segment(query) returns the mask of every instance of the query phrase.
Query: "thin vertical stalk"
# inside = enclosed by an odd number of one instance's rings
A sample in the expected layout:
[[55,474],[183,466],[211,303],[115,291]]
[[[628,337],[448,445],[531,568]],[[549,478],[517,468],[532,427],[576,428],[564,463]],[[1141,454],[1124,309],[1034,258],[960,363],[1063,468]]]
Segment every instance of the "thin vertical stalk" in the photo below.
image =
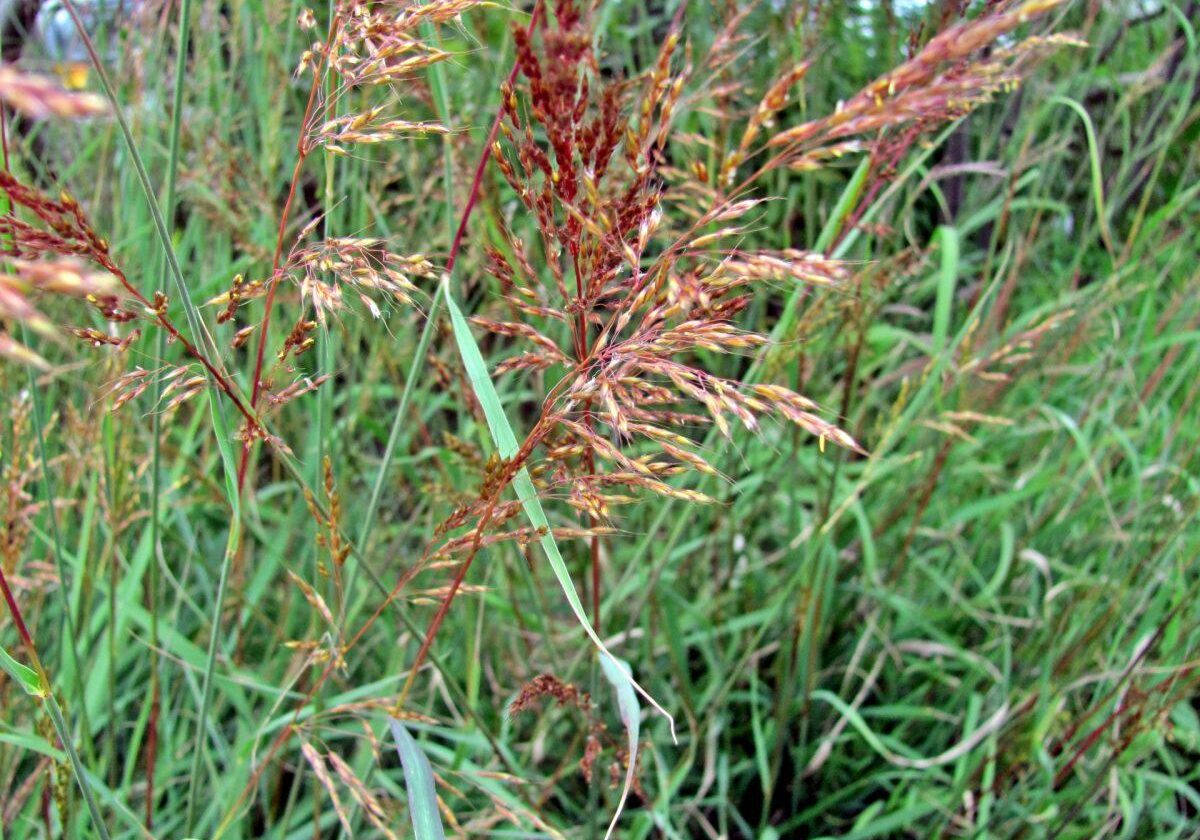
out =
[[[102,425],[104,442],[103,463],[103,481],[108,500],[106,508],[109,516],[109,535],[101,557],[107,560],[108,591],[107,596],[108,618],[105,630],[106,646],[110,664],[107,675],[107,689],[105,701],[105,711],[109,721],[116,721],[117,665],[117,592],[119,580],[118,555],[118,539],[120,532],[119,516],[112,515],[120,510],[122,489],[116,466],[118,444],[112,416],[110,411],[104,418]],[[107,728],[104,747],[104,761],[108,771],[107,783],[111,789],[115,789],[118,781],[117,764],[117,728],[111,725]]]
[[60,741],[68,755],[76,779],[98,834],[102,840],[110,840],[110,834],[97,805],[90,783],[85,774],[83,765],[74,746],[70,729],[53,693],[48,676],[38,654],[36,646],[19,607],[12,593],[3,570],[0,565],[0,588],[11,617],[38,677],[39,685],[37,695],[46,709]]
[[[309,134],[314,118],[318,94],[331,51],[340,29],[341,23],[340,15],[336,13],[331,17],[325,45],[325,60],[318,66],[313,68],[313,78],[301,123],[297,146],[297,157],[286,198],[281,212],[272,262],[270,281],[265,298],[263,319],[259,327],[259,338],[256,351],[251,388],[250,407],[253,412],[261,395],[261,379],[272,311],[280,280],[284,242],[293,204],[298,191],[300,176],[308,156],[312,150]],[[243,447],[238,472],[238,490],[243,487],[252,442],[248,439]]]
[[[151,414],[152,454],[150,497],[150,531],[152,555],[149,572],[150,653],[151,658],[150,699],[151,705],[145,756],[146,780],[145,819],[147,829],[152,829],[155,794],[155,771],[157,764],[158,724],[161,702],[161,686],[159,676],[159,628],[158,624],[159,564],[163,556],[160,497],[162,491],[161,474],[161,416],[157,410]],[[181,0],[176,45],[176,56],[172,98],[172,112],[168,140],[168,156],[164,203],[167,224],[174,219],[184,86],[190,30],[191,0]],[[161,363],[166,353],[166,331],[160,328],[156,338],[155,358]],[[154,388],[154,405],[160,405],[163,384],[156,377]],[[159,276],[165,279],[168,269],[165,253],[160,263]]]
[[[327,447],[327,441],[332,445],[333,413],[332,388],[318,388],[315,401],[316,456],[312,465],[315,486],[319,486],[323,466],[328,458],[330,475],[336,479],[334,462]],[[328,240],[333,232],[333,213],[336,207],[334,195],[338,159],[327,151],[324,155],[325,180],[322,201],[322,238]],[[330,568],[327,582],[334,607],[339,615],[343,614],[345,601],[341,563],[333,563]],[[330,105],[326,119],[336,119],[340,109],[336,96],[337,78],[327,60],[324,66],[325,96]],[[333,374],[335,332],[322,325],[323,339],[320,343],[321,371]],[[331,21],[336,17],[337,11],[335,0],[328,0],[327,12]],[[319,563],[318,558],[314,556],[314,566]],[[334,630],[340,634],[340,626]]]
[[218,645],[221,615],[223,611],[227,584],[232,560],[240,549],[242,523],[240,507],[236,505],[219,574],[213,614],[213,623],[210,632],[196,728],[196,739],[189,779],[184,836],[193,836],[198,804],[198,786],[201,766],[206,755],[208,739],[205,733],[205,722],[209,713],[213,691],[213,676]]
[[109,840],[109,832],[100,812],[90,785],[86,780],[84,768],[72,740],[70,731],[57,700],[47,686],[43,702],[58,736],[67,754],[92,820],[102,840]]

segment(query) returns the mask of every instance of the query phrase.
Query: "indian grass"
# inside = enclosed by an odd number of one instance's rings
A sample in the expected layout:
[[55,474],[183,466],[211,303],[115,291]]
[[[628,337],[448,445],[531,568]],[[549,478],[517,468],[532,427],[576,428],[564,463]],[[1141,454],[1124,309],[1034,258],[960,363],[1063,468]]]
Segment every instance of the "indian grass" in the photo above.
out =
[[[683,432],[720,477],[670,477],[666,486],[709,493],[717,505],[648,496],[623,506],[611,534],[567,511],[558,492],[541,500],[568,574],[601,599],[602,637],[680,722],[679,748],[647,717],[621,835],[864,836],[976,833],[1017,836],[1035,824],[1074,837],[1121,829],[1181,837],[1195,793],[1188,757],[1197,729],[1185,699],[1194,681],[1190,557],[1196,435],[1190,219],[1196,210],[1196,149],[1177,142],[1196,118],[1185,92],[1196,67],[1185,18],[1171,11],[1129,29],[1112,13],[1088,19],[1066,6],[1054,29],[1078,27],[1093,46],[1051,53],[1016,95],[1003,92],[883,166],[898,150],[774,173],[762,183],[782,198],[760,204],[735,247],[779,253],[806,242],[851,266],[851,292],[770,283],[743,316],[774,341],[733,355],[698,347],[689,356],[713,374],[802,392],[869,454],[843,453],[770,422],[753,433]],[[600,696],[589,712],[534,692],[518,716],[504,709],[549,670],[563,686],[586,685],[591,660],[530,532],[484,533],[435,639],[427,625],[462,565],[462,555],[438,555],[439,523],[509,466],[488,463],[487,432],[441,312],[440,281],[430,278],[414,308],[331,312],[314,348],[267,372],[272,394],[331,373],[314,394],[237,415],[270,428],[263,458],[247,461],[243,554],[221,600],[215,565],[230,523],[229,489],[213,478],[239,442],[186,398],[165,413],[149,388],[127,404],[119,422],[161,460],[162,596],[143,601],[146,549],[126,550],[117,575],[77,586],[80,656],[95,658],[85,744],[118,714],[143,733],[152,621],[163,680],[154,831],[184,833],[190,785],[204,795],[195,830],[226,836],[294,836],[337,831],[332,797],[351,807],[355,833],[375,833],[375,803],[404,826],[401,771],[387,755],[385,715],[401,713],[433,764],[449,830],[557,833],[611,818],[620,792],[600,780],[634,771],[616,707]],[[285,19],[301,11],[246,4],[218,28],[199,3],[181,129],[178,254],[199,302],[265,276],[305,97],[285,79],[307,38]],[[437,262],[448,253],[488,114],[472,78],[505,78],[504,32],[529,18],[490,9],[438,28],[439,91],[415,75],[393,120],[477,128],[473,135],[366,145],[305,168],[317,182],[321,238],[383,239]],[[704,161],[712,178],[771,83],[811,60],[780,124],[808,125],[904,61],[904,28],[873,12],[870,36],[835,14],[795,20],[763,7],[742,21],[758,40],[732,44],[740,72],[704,78],[674,124],[669,166]],[[509,322],[502,284],[485,276],[487,246],[513,260],[542,235],[493,164],[486,172],[452,285],[462,315]],[[54,366],[41,377],[52,449],[117,474],[146,460],[87,431],[88,384],[68,366],[88,354],[35,337],[26,343]],[[102,142],[64,168],[66,183],[100,172],[88,211],[114,232],[114,254],[147,247],[155,228],[131,167],[107,162]],[[89,570],[122,526],[101,515],[102,540],[86,540],[75,508],[105,504],[71,460],[50,458],[56,491],[29,484],[38,504],[58,503],[66,563]],[[626,13],[603,6],[604,73],[636,80],[653,71],[675,11]],[[474,341],[512,425],[531,430],[557,374],[503,372],[523,337],[477,332]],[[139,833],[117,803],[151,805],[139,756],[117,750],[82,756],[91,777],[119,779],[100,799],[114,831]],[[39,635],[54,639],[56,600],[30,573],[51,537],[34,529],[9,550]],[[48,770],[19,790],[7,779],[36,760],[5,739],[0,748],[6,819],[32,826]],[[224,344],[259,313],[250,297],[227,326],[199,306],[232,378],[257,385],[252,359]],[[1150,67],[1163,46],[1179,50],[1178,69],[1140,76],[1171,104],[1159,107],[1098,79],[1097,69],[1130,75]],[[723,36],[716,10],[694,3],[678,16],[697,65]],[[279,346],[314,305],[281,284],[274,329],[255,338]],[[223,182],[222,155],[241,146],[263,149],[234,190]],[[907,61],[953,20],[953,9],[934,8]],[[371,93],[342,94],[329,120],[369,107]],[[541,334],[570,354],[573,314]],[[186,349],[170,341],[149,366],[188,364]],[[265,83],[245,97],[229,96],[250,64]],[[300,745],[316,748],[333,788],[317,781]],[[288,572],[334,605],[330,624]],[[66,799],[52,803],[64,826],[88,819]],[[151,168],[171,157],[167,141],[142,146]],[[291,237],[316,214],[301,190]],[[29,709],[13,704],[17,731],[37,736]],[[348,547],[343,599],[335,603],[338,555]],[[69,305],[40,296],[38,306],[70,322]],[[391,596],[396,580],[428,553],[428,565]],[[1087,130],[1055,96],[1080,103],[1092,122]],[[117,75],[123,97],[139,89],[134,73]],[[420,641],[431,639],[427,667],[414,671]],[[212,699],[194,720],[208,674]],[[144,437],[162,417],[160,444]]]

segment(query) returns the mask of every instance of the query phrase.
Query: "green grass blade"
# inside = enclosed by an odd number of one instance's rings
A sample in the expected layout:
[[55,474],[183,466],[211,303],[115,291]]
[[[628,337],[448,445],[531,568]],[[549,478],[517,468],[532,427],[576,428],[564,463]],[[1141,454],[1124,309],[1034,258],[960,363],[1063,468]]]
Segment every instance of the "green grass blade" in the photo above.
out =
[[[160,412],[151,412],[151,465],[149,505],[149,531],[153,555],[150,563],[148,585],[149,589],[151,670],[150,703],[158,702],[159,682],[159,643],[158,602],[160,589],[159,564],[162,554],[162,507],[160,503],[162,492],[162,420]],[[175,211],[185,72],[187,65],[187,48],[190,34],[191,0],[181,0],[176,45],[176,60],[173,86],[171,123],[169,130],[165,201],[165,219],[173,219]],[[167,346],[166,329],[158,327],[155,345],[155,359],[163,365]],[[160,404],[163,387],[162,380],[155,376],[154,405]],[[160,276],[168,272],[168,259],[164,250],[159,272]],[[146,771],[152,789],[156,773],[156,766],[148,766]],[[147,814],[152,814],[153,797],[148,794]],[[147,752],[147,763],[156,764],[157,757]]]
[[444,840],[445,834],[439,810],[432,768],[426,755],[399,719],[388,717],[389,725],[396,743],[396,747],[402,764],[408,797],[414,840]]
[[97,832],[103,840],[109,840],[110,834],[97,805],[91,784],[74,745],[71,733],[53,693],[44,688],[44,705],[50,717],[57,734],[67,753],[74,774]]
[[4,648],[0,645],[0,668],[19,684],[30,695],[40,697],[44,695],[41,683],[35,671],[19,662],[8,653]]
[[945,349],[948,336],[953,301],[959,269],[960,253],[960,244],[957,230],[950,226],[940,226],[934,234],[934,240],[940,245],[941,257],[933,320],[931,353],[936,356],[941,354]]
[[1088,149],[1093,199],[1099,228],[1104,245],[1110,255],[1115,253],[1109,228],[1105,202],[1103,181],[1104,177],[1095,128],[1088,112],[1080,103],[1066,96],[1055,95],[1048,101],[1065,105],[1078,115],[1084,126]]
[[832,247],[845,222],[858,204],[868,176],[871,170],[871,159],[869,155],[861,160],[839,197],[829,218],[819,234],[813,249],[818,253],[824,254]]
[[[454,335],[475,395],[483,409],[492,438],[501,457],[509,460],[517,455],[519,447],[515,434],[504,412],[500,398],[487,370],[484,359],[465,319],[454,300],[443,277],[443,294],[450,313]],[[522,468],[513,479],[512,485],[530,522],[542,535],[540,542],[558,582],[574,615],[592,642],[606,658],[615,658],[597,634],[588,619],[558,547],[528,471]],[[630,674],[624,678],[654,708],[669,721],[673,741],[675,737],[674,719]]]

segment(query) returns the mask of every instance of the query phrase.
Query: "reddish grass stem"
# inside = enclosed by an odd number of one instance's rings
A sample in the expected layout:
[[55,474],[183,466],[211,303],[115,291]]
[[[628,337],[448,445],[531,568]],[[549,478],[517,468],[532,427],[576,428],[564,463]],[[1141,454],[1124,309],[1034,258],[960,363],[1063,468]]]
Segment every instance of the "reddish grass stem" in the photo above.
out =
[[[473,175],[472,184],[447,256],[446,271],[451,273],[461,249],[471,216],[481,194],[483,176],[492,157],[491,149],[499,133],[503,112],[500,108],[494,119]],[[283,728],[274,740],[243,790],[231,813],[236,812],[258,781],[264,769],[292,735],[301,710],[335,671],[336,658],[332,658],[314,682],[297,708],[293,721]],[[404,574],[382,604],[355,635],[347,646],[347,650],[357,643],[420,568],[419,566]],[[419,671],[440,625],[435,616],[435,624],[431,626],[410,672],[410,678]],[[539,21],[542,11],[542,0],[535,0],[527,29],[530,33]],[[464,577],[478,547],[460,566],[460,575]],[[514,82],[519,71],[519,64],[515,61],[508,77],[509,85]],[[447,610],[457,591],[456,586],[444,601],[443,607]],[[244,476],[246,449],[243,449],[243,462],[239,470],[239,487]],[[265,333],[265,329],[260,335],[260,346]]]
[[[453,601],[457,595],[468,571],[481,547],[484,534],[504,490],[522,469],[537,445],[542,439],[548,427],[544,416],[527,437],[522,447],[510,461],[506,462],[504,473],[496,485],[478,522],[473,531],[471,546],[467,555],[460,564],[448,592],[441,602],[415,658],[397,701],[397,707],[402,706],[445,618]],[[381,612],[385,602],[359,634],[365,631]],[[428,549],[420,565],[424,565],[429,555]],[[398,592],[389,595],[389,602]]]
[[0,568],[0,588],[3,592],[3,597],[23,645],[35,663],[38,661],[35,646],[20,609],[12,593],[2,568]]
[[[475,531],[472,547],[456,573],[449,590],[435,614],[400,694],[397,705],[402,705],[428,653],[434,639],[480,547],[484,531],[499,500],[500,494],[508,482],[501,483],[489,503]],[[492,147],[498,135],[504,112],[501,107],[496,114],[475,171],[470,191],[447,257],[446,272],[450,272],[455,264],[471,215],[480,195],[483,175],[492,156]],[[526,31],[531,34],[539,22],[542,5],[541,0],[535,0]],[[514,83],[519,71],[519,61],[515,61],[508,75],[506,88]],[[509,481],[519,468],[522,461],[520,453],[509,465]],[[528,457],[529,441],[535,440],[537,428],[528,438],[524,454]],[[390,602],[397,594],[394,589],[383,606]],[[372,623],[381,611],[377,611],[367,624]]]
[[[329,57],[341,25],[340,15],[336,10],[331,18],[322,63],[313,68],[313,79],[301,124],[297,147],[297,157],[286,198],[281,212],[272,262],[271,279],[265,298],[263,318],[260,326],[252,380],[250,406],[252,410],[257,406],[262,390],[262,373],[271,315],[281,278],[282,259],[285,237],[303,166],[313,148],[308,136],[311,128],[318,92],[323,76],[329,65]],[[237,487],[239,494],[243,489],[252,441],[248,438],[244,443],[238,468]]]
[[[497,138],[503,118],[502,107],[495,116],[481,155],[476,166],[470,190],[446,260],[446,273],[452,272],[474,208],[480,196],[483,176],[492,157],[491,150]],[[531,33],[539,21],[542,9],[542,0],[536,0],[532,10],[526,32]],[[507,86],[513,85],[519,72],[519,62],[515,62],[507,78]]]

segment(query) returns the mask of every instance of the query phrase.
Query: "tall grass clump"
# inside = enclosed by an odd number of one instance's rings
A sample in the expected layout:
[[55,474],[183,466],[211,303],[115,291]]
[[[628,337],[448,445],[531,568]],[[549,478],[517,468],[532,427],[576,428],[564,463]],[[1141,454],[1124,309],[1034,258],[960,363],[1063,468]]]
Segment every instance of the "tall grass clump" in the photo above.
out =
[[1196,381],[1197,53],[1195,4],[1138,11],[1067,0],[767,4],[542,0],[516,10],[470,0],[137,5],[121,12],[63,0],[88,90],[43,40],[13,37],[0,70],[4,149],[0,326],[4,516],[0,634],[0,837],[645,836],[689,837],[1188,836],[1200,810],[1196,773]]

